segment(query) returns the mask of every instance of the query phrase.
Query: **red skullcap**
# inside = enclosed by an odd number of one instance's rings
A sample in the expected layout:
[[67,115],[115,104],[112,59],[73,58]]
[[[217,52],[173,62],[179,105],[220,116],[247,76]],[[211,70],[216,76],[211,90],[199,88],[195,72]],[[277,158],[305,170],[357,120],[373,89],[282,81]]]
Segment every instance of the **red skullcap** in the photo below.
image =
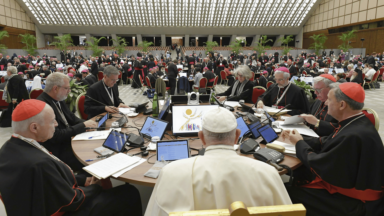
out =
[[12,121],[18,122],[19,121],[23,121],[37,115],[38,114],[43,110],[46,104],[45,102],[39,100],[33,99],[29,99],[21,102],[14,110],[12,116]]
[[360,103],[363,103],[365,99],[365,93],[363,88],[359,84],[352,82],[347,82],[339,85],[340,90],[347,96],[353,100]]
[[329,74],[324,74],[320,75],[320,76],[328,79],[334,82],[336,82],[336,81],[335,77]]

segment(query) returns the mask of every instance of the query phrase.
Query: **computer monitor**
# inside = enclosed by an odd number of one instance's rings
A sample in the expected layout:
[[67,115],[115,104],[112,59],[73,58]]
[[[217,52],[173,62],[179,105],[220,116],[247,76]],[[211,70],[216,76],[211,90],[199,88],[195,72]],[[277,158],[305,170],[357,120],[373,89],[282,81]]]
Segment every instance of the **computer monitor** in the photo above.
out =
[[197,135],[197,134],[202,128],[201,122],[203,114],[207,111],[214,109],[218,109],[218,105],[203,105],[193,106],[189,105],[191,106],[173,106],[172,111],[172,125],[173,135],[184,136],[192,136]]
[[99,120],[98,124],[98,128],[102,127],[106,127],[105,126],[106,121],[109,119],[109,114],[107,111],[106,115],[105,115]]
[[264,126],[259,128],[258,131],[263,138],[266,142],[267,143],[271,143],[275,140],[278,139],[278,135],[276,133],[273,128],[272,128],[268,125],[264,125]]
[[102,146],[106,148],[110,149],[116,152],[120,152],[124,151],[125,148],[124,148],[127,141],[129,137],[130,136],[126,134],[115,130],[112,130],[107,138],[104,142]]
[[164,102],[164,104],[158,116],[158,119],[166,120],[165,119],[169,111],[170,105],[171,100],[170,97]]
[[239,138],[243,137],[244,136],[250,132],[248,127],[243,118],[241,117],[239,117],[236,119],[237,123],[237,129],[240,129],[241,131]]
[[252,134],[255,139],[259,137],[260,137],[260,133],[258,131],[259,128],[263,126],[262,125],[260,121],[257,121],[249,125],[248,126],[248,127]]
[[169,141],[158,141],[157,144],[157,161],[172,161],[189,158],[190,154],[188,140],[173,140]]
[[152,117],[148,116],[145,122],[140,131],[140,133],[144,136],[148,138],[153,138],[151,137],[157,136],[161,139],[160,140],[163,138],[168,122]]

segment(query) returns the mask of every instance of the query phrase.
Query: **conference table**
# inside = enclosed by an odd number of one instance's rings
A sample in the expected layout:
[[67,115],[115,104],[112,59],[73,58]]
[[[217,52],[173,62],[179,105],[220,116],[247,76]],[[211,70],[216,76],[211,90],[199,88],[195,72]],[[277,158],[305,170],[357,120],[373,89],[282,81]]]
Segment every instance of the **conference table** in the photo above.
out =
[[[143,176],[153,165],[156,161],[156,151],[149,151],[149,155],[144,157],[147,161],[141,164],[120,176],[116,179],[126,182],[146,186],[155,187],[156,179]],[[72,147],[75,155],[82,164],[87,165],[101,161],[97,160],[90,162],[85,162],[85,160],[97,158],[98,154],[93,150],[96,148],[102,146],[105,140],[88,140],[84,141],[72,141]],[[191,155],[197,154],[199,152],[192,149],[202,149],[203,143],[196,137],[177,137],[177,139],[189,139],[189,145],[191,149]],[[143,125],[148,115],[144,115],[141,113],[137,116],[132,118],[128,116],[129,122],[125,124],[127,125],[139,128]],[[300,159],[286,155],[283,161],[279,163],[289,166],[293,170],[302,165]],[[133,133],[138,134],[138,130],[135,128],[122,128],[121,131],[127,133]],[[176,137],[172,136],[172,131],[167,129],[166,133],[164,136],[163,140],[170,140]],[[116,121],[119,114],[113,114],[114,118],[107,120],[106,127],[111,127],[112,122]],[[241,154],[239,148],[236,152],[242,156],[254,159],[253,154]],[[136,148],[128,151],[128,154],[140,153],[140,148]],[[172,122],[172,115],[170,112],[164,121]],[[284,169],[278,173],[282,175],[287,173],[287,169]],[[144,145],[147,146],[149,142],[146,138]],[[255,140],[259,142],[263,139],[259,138]],[[279,137],[278,141],[282,141],[282,137]],[[266,145],[260,144],[262,149]],[[187,105],[185,104],[176,104],[179,105]],[[286,139],[284,142],[289,143]],[[151,107],[150,103],[147,107]],[[171,111],[173,105],[171,103]],[[235,107],[235,112],[238,111]],[[208,103],[202,105],[209,105]]]

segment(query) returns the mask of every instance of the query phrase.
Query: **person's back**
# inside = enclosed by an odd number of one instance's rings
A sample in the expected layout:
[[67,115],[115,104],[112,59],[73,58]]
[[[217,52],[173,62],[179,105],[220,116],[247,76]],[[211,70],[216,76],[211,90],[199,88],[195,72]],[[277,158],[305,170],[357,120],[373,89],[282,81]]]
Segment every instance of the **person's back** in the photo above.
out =
[[193,84],[197,87],[201,86],[200,85],[200,79],[204,77],[203,76],[202,73],[198,72],[195,76],[194,81],[195,84]]
[[277,171],[272,167],[262,162],[246,157],[238,155],[233,148],[233,143],[238,139],[241,132],[237,127],[236,119],[231,112],[223,108],[219,107],[205,112],[202,118],[202,130],[197,134],[206,147],[204,156],[199,156],[173,162],[163,167],[154,189],[147,207],[146,216],[155,215],[167,215],[171,212],[180,211],[205,210],[214,209],[224,209],[229,207],[232,202],[241,201],[248,207],[255,206],[288,205],[292,203]]

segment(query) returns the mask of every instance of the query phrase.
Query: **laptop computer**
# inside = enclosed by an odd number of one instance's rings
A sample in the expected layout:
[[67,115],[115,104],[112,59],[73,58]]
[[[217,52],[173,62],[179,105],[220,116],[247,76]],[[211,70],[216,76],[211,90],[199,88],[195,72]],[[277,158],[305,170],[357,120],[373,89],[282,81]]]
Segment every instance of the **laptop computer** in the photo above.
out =
[[189,158],[190,156],[189,145],[188,140],[172,140],[168,141],[158,141],[156,145],[157,145],[157,161],[172,161]]

